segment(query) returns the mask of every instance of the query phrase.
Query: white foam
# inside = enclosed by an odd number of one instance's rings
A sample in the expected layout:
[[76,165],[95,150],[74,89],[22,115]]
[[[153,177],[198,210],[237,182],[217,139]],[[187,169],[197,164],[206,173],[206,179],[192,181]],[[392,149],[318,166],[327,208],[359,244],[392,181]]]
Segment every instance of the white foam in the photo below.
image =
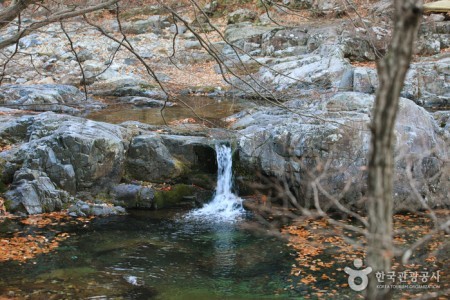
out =
[[231,148],[225,145],[216,145],[217,160],[218,166],[218,174],[216,191],[213,200],[199,209],[194,210],[188,214],[187,218],[192,217],[198,219],[203,219],[217,221],[233,222],[242,217],[245,211],[242,206],[242,199],[236,195],[232,193],[232,155]]

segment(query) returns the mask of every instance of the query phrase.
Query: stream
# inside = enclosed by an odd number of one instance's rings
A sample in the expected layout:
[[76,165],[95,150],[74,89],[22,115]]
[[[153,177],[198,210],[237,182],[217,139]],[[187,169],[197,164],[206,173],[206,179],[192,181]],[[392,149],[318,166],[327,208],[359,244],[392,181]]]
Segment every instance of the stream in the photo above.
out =
[[79,298],[88,299],[251,299],[271,298],[278,294],[288,296],[289,292],[284,290],[294,258],[292,250],[287,247],[285,241],[250,230],[240,228],[245,221],[235,222],[203,222],[182,217],[187,212],[178,210],[144,211],[133,211],[128,215],[97,218],[83,226],[65,227],[64,231],[72,236],[60,244],[56,251],[39,256],[24,263],[12,262],[1,263],[0,295],[10,295],[19,296],[30,295],[31,299]]
[[[240,99],[222,98],[212,98],[204,96],[183,96],[178,98],[187,105],[179,103],[173,106],[169,106],[164,109],[164,119],[168,123],[188,118],[192,118],[197,122],[208,121],[213,123],[218,127],[222,127],[225,123],[221,119],[234,114],[252,105],[247,102]],[[87,117],[93,120],[116,124],[128,121],[137,121],[148,124],[155,125],[161,125],[165,124],[161,114],[161,107],[138,107],[128,104],[114,104],[114,100],[110,100],[107,108],[102,110],[90,113]]]

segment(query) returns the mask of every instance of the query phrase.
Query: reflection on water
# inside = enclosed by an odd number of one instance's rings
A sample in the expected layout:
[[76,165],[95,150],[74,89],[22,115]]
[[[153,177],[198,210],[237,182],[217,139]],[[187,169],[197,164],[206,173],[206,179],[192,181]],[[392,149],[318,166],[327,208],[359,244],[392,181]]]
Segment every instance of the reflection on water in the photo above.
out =
[[[180,99],[188,106],[178,102],[175,106],[165,108],[163,112],[165,120],[169,123],[175,121],[189,118],[193,118],[198,122],[202,122],[202,119],[208,120],[221,126],[219,120],[238,112],[243,109],[244,104],[241,100],[231,99],[217,99],[197,96],[195,97],[184,97]],[[117,124],[127,121],[138,121],[144,123],[155,125],[161,125],[165,124],[159,108],[139,108],[128,105],[113,105],[109,108],[89,114],[87,117],[94,120],[99,121]]]
[[103,296],[107,298],[125,299],[235,299],[273,297],[287,286],[290,267],[294,260],[284,242],[268,236],[258,236],[254,232],[240,229],[240,223],[212,223],[187,220],[177,212],[140,211],[127,216],[117,216],[97,219],[85,227],[66,230],[73,234],[71,238],[63,242],[58,251],[47,255],[43,255],[22,265],[14,263],[0,263],[0,297],[12,293],[19,297],[33,293],[38,300],[43,297],[70,298],[86,298]]

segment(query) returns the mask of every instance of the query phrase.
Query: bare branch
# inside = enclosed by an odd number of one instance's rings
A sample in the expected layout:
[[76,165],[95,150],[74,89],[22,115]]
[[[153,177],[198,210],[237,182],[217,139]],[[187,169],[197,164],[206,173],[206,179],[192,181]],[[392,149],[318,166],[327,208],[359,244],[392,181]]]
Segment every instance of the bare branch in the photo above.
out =
[[88,101],[88,96],[87,89],[86,78],[85,74],[84,69],[81,62],[75,49],[72,41],[63,24],[63,22],[60,22],[60,26],[67,39],[68,39],[71,50],[71,51],[75,56],[77,62],[79,66],[82,76],[82,83],[84,87],[85,100]]
[[87,8],[70,11],[61,12],[57,12],[45,19],[44,20],[33,23],[16,34],[0,42],[0,49],[2,49],[18,42],[21,38],[30,34],[34,31],[38,29],[46,26],[53,23],[83,15],[109,7],[115,4],[121,0],[111,0],[101,4],[88,7]]

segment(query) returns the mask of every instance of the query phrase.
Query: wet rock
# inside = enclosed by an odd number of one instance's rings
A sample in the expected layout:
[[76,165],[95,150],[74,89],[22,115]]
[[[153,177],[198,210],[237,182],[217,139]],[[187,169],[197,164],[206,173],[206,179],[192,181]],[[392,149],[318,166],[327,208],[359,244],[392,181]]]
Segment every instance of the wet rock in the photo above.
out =
[[14,180],[10,189],[4,195],[9,203],[9,208],[10,212],[14,213],[37,214],[61,210],[64,204],[73,200],[68,193],[57,188],[46,174],[43,172],[26,168],[22,168],[14,174]]
[[131,179],[153,182],[165,182],[173,180],[196,184],[200,186],[209,187],[213,184],[207,174],[215,174],[217,170],[215,152],[211,146],[211,142],[208,138],[202,137],[152,134],[136,136],[131,142],[126,161],[126,176]]
[[134,105],[138,107],[161,107],[165,106],[167,107],[171,107],[175,105],[175,103],[167,101],[152,99],[153,98],[134,96],[127,96],[125,97],[118,97],[117,101],[125,103],[129,103]]
[[153,205],[153,200],[155,196],[155,192],[152,188],[138,185],[130,184],[120,184],[114,188],[114,198],[113,203],[116,205],[120,205],[127,208],[151,208]]
[[179,176],[183,171],[182,167],[170,153],[163,143],[160,136],[156,134],[144,135],[135,137],[131,142],[126,161],[126,174],[131,178],[138,180],[153,182],[164,182],[171,178]]
[[89,203],[79,200],[68,208],[68,212],[70,216],[74,217],[97,216],[107,216],[112,215],[125,214],[126,210],[120,206],[113,206],[106,204],[95,204]]

